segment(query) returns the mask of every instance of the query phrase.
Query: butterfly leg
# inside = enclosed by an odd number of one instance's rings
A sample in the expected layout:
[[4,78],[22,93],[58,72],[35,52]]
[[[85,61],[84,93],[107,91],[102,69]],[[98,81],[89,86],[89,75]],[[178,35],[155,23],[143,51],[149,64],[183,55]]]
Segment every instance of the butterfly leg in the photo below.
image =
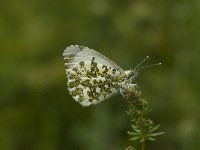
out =
[[120,93],[122,94],[123,98],[125,97],[123,93],[125,90],[126,89],[120,89]]

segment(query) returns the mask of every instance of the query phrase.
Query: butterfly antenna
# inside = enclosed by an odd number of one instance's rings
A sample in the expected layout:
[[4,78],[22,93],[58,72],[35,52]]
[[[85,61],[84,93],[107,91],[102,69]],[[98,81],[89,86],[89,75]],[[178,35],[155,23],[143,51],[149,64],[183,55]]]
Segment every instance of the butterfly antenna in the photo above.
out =
[[[134,70],[140,70],[141,68],[139,68],[149,58],[149,56],[147,56],[134,68]],[[142,67],[143,68],[143,67]],[[139,68],[139,69],[138,69]]]
[[141,67],[137,70],[141,70],[151,67],[156,66],[160,66],[161,64],[162,63],[158,63],[156,64],[149,65],[142,67]]

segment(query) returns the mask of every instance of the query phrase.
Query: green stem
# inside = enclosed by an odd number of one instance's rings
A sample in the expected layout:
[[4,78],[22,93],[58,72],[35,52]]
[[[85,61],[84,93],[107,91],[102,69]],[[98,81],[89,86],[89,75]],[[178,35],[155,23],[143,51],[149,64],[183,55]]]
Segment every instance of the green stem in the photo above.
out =
[[141,150],[145,150],[145,141],[143,141],[141,145]]

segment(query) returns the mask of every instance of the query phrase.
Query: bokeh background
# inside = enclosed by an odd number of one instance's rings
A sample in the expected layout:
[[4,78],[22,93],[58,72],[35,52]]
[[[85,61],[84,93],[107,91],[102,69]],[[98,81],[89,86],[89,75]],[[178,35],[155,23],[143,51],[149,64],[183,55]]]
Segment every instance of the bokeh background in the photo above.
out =
[[125,69],[134,68],[148,54],[150,58],[146,64],[162,62],[162,66],[146,69],[141,72],[137,82],[143,98],[147,99],[152,110],[149,115],[155,122],[161,124],[160,131],[167,132],[155,142],[147,143],[147,150],[198,150],[200,146],[200,91],[200,18],[200,0],[77,0],[62,0],[58,1],[46,0],[1,0],[0,9],[0,150],[119,150],[124,149],[129,145],[133,145],[126,132],[131,129],[129,116],[125,112],[127,104],[123,97],[119,94],[98,105],[84,108],[74,101],[67,92],[65,71],[62,53],[66,46],[73,44],[83,45],[95,49],[110,58]]

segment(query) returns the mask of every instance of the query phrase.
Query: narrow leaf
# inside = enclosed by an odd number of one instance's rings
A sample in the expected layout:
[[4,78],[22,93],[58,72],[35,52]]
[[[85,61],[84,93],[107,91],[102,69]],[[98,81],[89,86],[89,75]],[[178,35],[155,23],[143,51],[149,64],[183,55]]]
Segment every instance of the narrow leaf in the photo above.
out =
[[155,141],[157,139],[150,137],[148,137],[147,140],[151,141]]
[[136,136],[129,139],[133,141],[140,139],[142,137],[138,136]]
[[128,130],[127,134],[132,135],[138,135],[138,133],[129,131]]
[[146,138],[140,138],[142,139],[138,142],[143,143],[145,139]]
[[152,133],[149,135],[155,137],[163,134],[166,132],[158,132],[156,133]]
[[159,124],[155,126],[150,129],[150,131],[151,133],[158,129],[160,126]]

